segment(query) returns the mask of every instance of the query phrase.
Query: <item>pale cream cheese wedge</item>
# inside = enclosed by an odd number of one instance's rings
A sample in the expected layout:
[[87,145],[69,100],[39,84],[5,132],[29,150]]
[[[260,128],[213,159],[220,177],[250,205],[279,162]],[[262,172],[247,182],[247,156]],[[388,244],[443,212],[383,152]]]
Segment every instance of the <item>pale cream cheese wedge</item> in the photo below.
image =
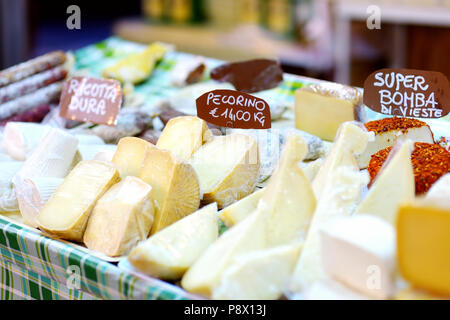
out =
[[212,140],[212,134],[205,121],[197,117],[191,116],[180,116],[172,119],[167,123],[158,140],[156,146],[161,149],[165,149],[170,151],[181,159],[185,161],[189,160],[196,151],[205,143]]
[[230,134],[232,135],[214,137],[213,140],[203,145],[192,157],[189,162],[195,170],[199,178],[201,188],[203,193],[203,197],[202,202],[207,203],[216,202],[219,208],[223,208],[241,199],[250,194],[254,191],[256,185],[260,164],[257,141],[253,138],[247,135],[239,134]]
[[283,289],[287,287],[290,276],[293,271],[296,262],[301,249],[301,243],[295,243],[256,251],[234,257],[234,261],[224,272],[219,286],[214,289],[212,296],[213,300],[272,300],[279,299],[282,295]]
[[105,254],[112,257],[125,255],[138,243],[146,239],[150,231],[154,218],[154,207],[151,186],[140,179],[136,177],[128,176],[120,182],[111,187],[97,202],[88,221],[87,227],[83,237],[83,242],[88,248]]
[[438,199],[436,200],[443,199],[450,199],[450,173],[448,173],[444,175],[437,181],[436,181],[428,191],[426,195],[427,200],[428,199]]
[[69,174],[44,206],[37,216],[37,223],[41,229],[67,240],[71,240],[81,242],[91,212],[97,201],[109,188],[120,180],[119,174],[116,168],[110,163],[93,160],[80,162]]
[[393,148],[390,153],[388,158],[378,173],[369,189],[368,193],[365,198],[357,209],[357,214],[371,214],[380,217],[392,224],[395,224],[398,210],[400,203],[414,199],[415,195],[415,185],[413,169],[411,159],[411,153],[413,148],[413,144],[409,139],[404,142],[400,141]]
[[219,214],[219,217],[226,226],[231,227],[247,218],[252,212],[256,210],[258,203],[261,198],[263,194],[264,189],[260,189],[240,200],[221,210]]
[[161,279],[170,280],[175,280],[180,279],[187,270],[218,237],[218,228],[217,205],[213,203],[178,221],[163,230],[152,236],[132,250],[128,258],[131,264],[137,269],[147,274]]
[[119,171],[121,178],[128,176],[139,176],[144,164],[144,160],[147,153],[154,146],[150,143],[142,139],[134,137],[125,137],[120,140],[117,146],[117,148],[112,159],[112,161]]

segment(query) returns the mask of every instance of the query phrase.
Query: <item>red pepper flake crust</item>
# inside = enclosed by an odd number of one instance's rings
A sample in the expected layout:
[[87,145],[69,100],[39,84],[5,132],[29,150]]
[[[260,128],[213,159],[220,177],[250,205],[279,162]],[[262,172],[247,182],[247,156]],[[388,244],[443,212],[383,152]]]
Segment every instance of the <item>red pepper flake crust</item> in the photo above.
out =
[[429,126],[425,122],[415,119],[399,117],[394,117],[390,118],[386,118],[379,120],[372,121],[365,123],[365,127],[366,127],[368,131],[372,131],[377,134],[393,130],[402,130],[403,133],[407,133],[408,129],[414,128],[418,128],[424,126]]
[[[412,164],[414,171],[416,196],[427,192],[432,185],[442,176],[450,171],[450,153],[444,148],[437,144],[422,143],[418,142],[414,144],[414,149],[411,155]],[[368,168],[368,171],[370,175],[370,186],[391,151],[392,147],[388,147],[372,155]]]

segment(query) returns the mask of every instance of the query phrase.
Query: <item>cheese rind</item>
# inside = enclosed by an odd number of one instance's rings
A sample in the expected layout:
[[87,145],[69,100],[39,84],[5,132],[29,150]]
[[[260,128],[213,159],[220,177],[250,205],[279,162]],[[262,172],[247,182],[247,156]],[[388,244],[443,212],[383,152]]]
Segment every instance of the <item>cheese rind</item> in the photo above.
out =
[[397,251],[399,268],[403,277],[416,287],[424,289],[445,296],[450,296],[450,209],[448,206],[448,199],[442,201],[442,206],[437,203],[435,199],[423,199],[403,203],[399,208],[396,227],[397,227]]
[[121,178],[128,176],[139,176],[144,164],[144,160],[146,156],[148,150],[154,147],[152,144],[142,139],[134,137],[125,137],[120,140],[115,151],[112,161],[119,171]]
[[214,300],[274,300],[280,298],[283,290],[288,284],[290,276],[292,272],[301,249],[301,244],[296,243],[287,245],[256,251],[234,257],[234,261],[224,272],[219,286],[214,289],[212,296]]
[[394,289],[395,253],[396,249],[395,230],[389,223],[377,217],[369,215],[360,215],[338,219],[321,229],[321,253],[324,271],[355,290],[375,299],[388,299],[393,293]]
[[87,227],[83,237],[84,244],[90,249],[101,252],[111,257],[125,255],[138,243],[146,239],[150,231],[153,222],[154,210],[153,198],[151,194],[152,188],[147,183],[136,177],[128,176],[120,182],[111,187],[97,202],[88,221]]
[[200,205],[200,186],[198,177],[192,166],[184,162],[167,150],[161,150],[149,143],[150,147],[146,150],[142,169],[140,170],[139,177],[153,187],[153,195],[155,202],[155,219],[151,231],[152,235],[182,218],[196,211]]
[[189,160],[193,154],[195,152],[205,143],[212,140],[212,134],[205,121],[197,117],[189,116],[182,116],[180,117],[172,118],[166,125],[156,145],[159,149],[165,149],[170,151],[175,155],[185,161]]
[[209,203],[216,202],[219,208],[223,208],[244,197],[250,194],[254,191],[256,185],[260,164],[257,141],[248,135],[236,134],[231,135],[214,137],[213,140],[203,145],[192,157],[189,162],[195,170],[199,178],[200,184],[203,194],[202,203]]
[[263,194],[264,189],[260,189],[238,201],[234,203],[220,211],[219,217],[226,226],[231,227],[242,221],[249,216],[252,212],[256,210],[259,201]]
[[128,258],[131,264],[137,269],[147,274],[161,279],[172,280],[180,279],[187,270],[218,237],[218,229],[217,204],[211,204],[174,223],[151,237],[133,249]]
[[81,242],[89,217],[94,206],[98,199],[114,184],[121,179],[117,170],[113,165],[106,162],[92,160],[90,161],[82,161],[72,170],[55,192],[50,198],[39,213],[37,221],[41,229],[64,239]]

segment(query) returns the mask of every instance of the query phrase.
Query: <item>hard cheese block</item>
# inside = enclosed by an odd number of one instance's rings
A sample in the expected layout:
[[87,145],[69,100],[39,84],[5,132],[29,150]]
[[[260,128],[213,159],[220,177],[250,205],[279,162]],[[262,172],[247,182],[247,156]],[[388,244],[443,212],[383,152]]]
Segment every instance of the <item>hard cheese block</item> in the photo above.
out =
[[217,204],[213,203],[178,221],[163,230],[152,236],[132,250],[128,258],[131,264],[137,269],[147,274],[161,279],[172,280],[178,280],[187,270],[218,237],[218,229]]
[[234,261],[224,272],[219,286],[213,290],[212,298],[216,300],[274,300],[280,298],[283,290],[288,284],[290,276],[293,271],[297,259],[301,249],[301,244],[296,243],[294,244],[286,245],[252,252],[235,257]]
[[395,253],[396,249],[395,231],[392,225],[380,218],[368,215],[360,215],[338,219],[321,230],[321,251],[323,266],[325,272],[359,292],[376,299],[387,299],[393,294],[394,286]]
[[241,254],[264,248],[266,244],[264,228],[266,220],[261,215],[253,214],[243,221],[227,231],[215,242],[209,246],[205,252],[200,257],[189,269],[184,276],[181,283],[182,287],[188,291],[206,296],[210,296],[214,288],[219,285],[224,270],[232,264],[234,257]]
[[397,222],[397,251],[399,268],[403,277],[416,287],[425,289],[441,295],[450,296],[450,206],[448,198],[440,201],[433,199],[422,199],[404,203],[399,207]]
[[220,211],[219,216],[223,223],[229,227],[230,227],[240,222],[249,216],[252,212],[256,210],[258,203],[261,198],[263,194],[264,189],[260,189],[238,201],[234,203]]
[[154,209],[153,198],[151,194],[152,188],[147,183],[136,177],[128,176],[120,182],[109,189],[97,202],[89,219],[83,239],[84,244],[90,249],[101,252],[111,257],[125,255],[138,243],[146,239],[150,231],[154,218]]
[[118,144],[116,152],[114,154],[112,161],[115,165],[119,171],[121,177],[123,178],[127,176],[139,176],[144,164],[144,159],[148,151],[154,146],[148,142],[142,139],[134,137],[125,137],[120,140]]
[[159,148],[152,146],[146,150],[144,161],[144,165],[140,172],[139,177],[147,183],[151,185],[155,202],[155,219],[151,231],[151,235],[159,231],[198,209],[200,204],[200,186],[198,178],[192,166],[182,161],[177,157],[173,155],[170,151],[157,149]]
[[166,125],[156,145],[159,149],[165,149],[170,151],[175,155],[185,161],[189,160],[195,151],[196,151],[205,143],[212,140],[212,134],[205,121],[197,117],[189,116],[184,116],[180,117],[172,118]]
[[231,134],[231,135],[215,137],[212,141],[202,146],[192,157],[189,162],[195,170],[199,178],[201,188],[203,192],[203,203],[217,202],[219,208],[223,208],[248,195],[254,191],[260,166],[259,156],[257,143],[255,139],[247,135],[237,134]]
[[65,239],[81,242],[91,212],[98,199],[114,184],[120,180],[119,174],[116,168],[110,163],[93,160],[89,161],[82,161],[73,169],[44,206],[37,217],[37,221],[41,229]]
[[415,186],[413,169],[411,161],[412,142],[409,139],[404,142],[399,142],[390,153],[389,157],[375,178],[374,182],[371,186],[367,195],[358,208],[356,213],[370,214],[378,216],[395,225],[398,207],[401,202],[413,199],[415,195]]
[[362,105],[362,95],[357,89],[335,84],[320,84],[302,88],[296,91],[295,96],[295,114],[296,128],[313,134],[325,140],[333,141],[340,125],[345,122],[354,120],[359,121],[363,121],[365,117],[364,107]]

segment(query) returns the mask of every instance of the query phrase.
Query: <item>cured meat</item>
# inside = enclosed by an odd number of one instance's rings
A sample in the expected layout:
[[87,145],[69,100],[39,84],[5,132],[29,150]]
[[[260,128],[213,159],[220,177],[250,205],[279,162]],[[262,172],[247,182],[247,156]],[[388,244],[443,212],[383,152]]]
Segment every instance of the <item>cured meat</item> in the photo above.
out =
[[[49,104],[44,104],[24,112],[11,117],[0,122],[0,126],[2,126],[7,125],[5,124],[12,121],[19,122],[34,122],[38,123],[42,121],[52,108],[53,107]],[[53,106],[56,107],[56,105]]]

